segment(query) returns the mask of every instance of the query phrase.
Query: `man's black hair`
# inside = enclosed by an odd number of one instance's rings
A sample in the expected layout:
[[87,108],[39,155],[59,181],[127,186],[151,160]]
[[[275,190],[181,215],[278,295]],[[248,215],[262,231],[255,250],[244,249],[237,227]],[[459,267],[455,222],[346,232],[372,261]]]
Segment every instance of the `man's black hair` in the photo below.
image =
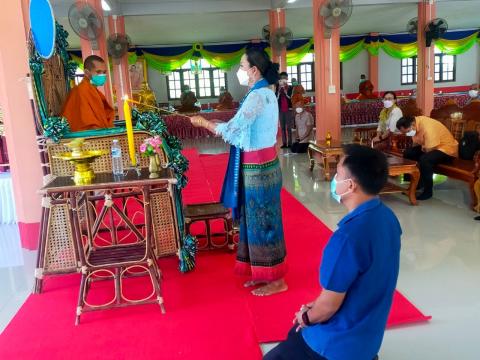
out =
[[287,77],[288,79],[288,73],[286,72],[282,72],[278,75],[281,77],[284,76],[282,77]]
[[366,194],[373,195],[377,195],[386,184],[388,177],[388,163],[385,155],[381,152],[375,149],[369,147],[356,144],[352,144],[344,146],[344,154],[343,165],[348,171],[351,176],[359,185]]
[[408,129],[415,121],[415,117],[413,116],[404,116],[398,120],[396,126],[398,130],[404,129]]

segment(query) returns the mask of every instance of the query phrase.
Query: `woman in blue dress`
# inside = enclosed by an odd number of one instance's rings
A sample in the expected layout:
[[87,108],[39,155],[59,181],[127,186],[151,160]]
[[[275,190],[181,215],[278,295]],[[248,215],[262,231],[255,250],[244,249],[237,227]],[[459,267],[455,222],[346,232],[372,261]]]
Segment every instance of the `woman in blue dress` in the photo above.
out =
[[275,145],[278,128],[278,104],[275,94],[268,86],[278,83],[278,64],[273,64],[264,50],[250,47],[242,57],[237,75],[240,84],[249,87],[249,91],[242,101],[236,115],[227,123],[217,123],[195,115],[191,119],[193,126],[203,127],[222,138],[231,145],[230,158],[222,192],[221,200],[225,206],[231,208],[233,217],[240,220],[240,235],[235,272],[240,275],[249,276],[250,280],[245,283],[245,287],[257,287],[251,292],[258,296],[267,296],[287,290],[287,285],[284,279],[287,270],[285,261],[286,253],[283,230],[280,196],[282,185],[282,175]]

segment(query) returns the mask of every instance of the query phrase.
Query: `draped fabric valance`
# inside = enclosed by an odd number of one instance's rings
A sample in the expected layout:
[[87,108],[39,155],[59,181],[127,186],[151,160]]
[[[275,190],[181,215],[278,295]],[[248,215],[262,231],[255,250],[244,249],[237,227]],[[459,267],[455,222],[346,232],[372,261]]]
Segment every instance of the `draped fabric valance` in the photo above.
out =
[[[147,66],[163,73],[168,73],[182,67],[187,61],[204,59],[213,66],[225,71],[229,70],[240,62],[241,57],[248,47],[261,47],[271,54],[271,50],[268,43],[263,40],[256,43],[246,42],[231,44],[221,44],[211,45],[196,43],[191,46],[161,47],[140,47],[128,53],[128,64],[134,64],[139,58],[145,59]],[[381,49],[389,56],[399,59],[411,57],[417,55],[417,41],[416,36],[409,34],[380,34],[375,36],[368,35],[362,36],[346,36],[340,38],[340,61],[345,62],[351,60],[364,51],[374,56],[378,56]],[[436,41],[434,45],[444,53],[451,55],[457,55],[467,52],[476,42],[480,43],[480,32],[476,30],[468,30],[464,31],[449,31]],[[287,49],[287,65],[292,66],[299,64],[306,54],[314,50],[313,38],[308,39],[295,39]],[[70,51],[72,58],[81,67],[82,60],[80,51]]]

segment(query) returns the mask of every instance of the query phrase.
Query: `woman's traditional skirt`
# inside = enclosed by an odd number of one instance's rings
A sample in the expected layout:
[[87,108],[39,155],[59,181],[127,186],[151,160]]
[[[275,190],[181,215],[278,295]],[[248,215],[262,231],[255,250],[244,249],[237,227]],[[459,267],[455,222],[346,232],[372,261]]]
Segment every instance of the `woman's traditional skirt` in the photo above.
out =
[[250,276],[252,280],[267,281],[274,281],[283,278],[286,272],[286,266],[285,262],[286,252],[283,229],[280,195],[282,184],[282,176],[279,161],[274,147],[255,151],[242,153],[242,184],[240,218],[240,235],[235,272],[240,275]]

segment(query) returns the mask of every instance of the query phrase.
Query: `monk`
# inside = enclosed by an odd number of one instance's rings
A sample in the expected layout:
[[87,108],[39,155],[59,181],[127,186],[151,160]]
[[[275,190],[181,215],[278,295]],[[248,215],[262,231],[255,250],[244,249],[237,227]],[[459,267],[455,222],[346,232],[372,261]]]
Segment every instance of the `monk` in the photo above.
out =
[[191,91],[189,86],[188,85],[184,85],[183,89],[183,92],[180,99],[181,104],[177,111],[184,113],[189,113],[196,112],[200,111],[200,108],[196,105],[198,101],[194,92]]
[[68,121],[72,132],[106,128],[112,128],[115,112],[102,93],[96,88],[105,84],[107,77],[106,73],[107,69],[106,64],[102,58],[95,55],[90,55],[84,61],[84,77],[80,84],[71,90],[63,107],[62,114]]
[[234,109],[233,101],[233,97],[228,90],[227,91],[223,85],[220,89],[220,96],[218,101],[219,103],[217,106],[217,110],[229,110]]
[[358,94],[357,100],[368,100],[375,99],[379,98],[374,94],[374,87],[373,83],[369,80],[365,79],[364,81],[360,83],[359,88],[359,96]]

